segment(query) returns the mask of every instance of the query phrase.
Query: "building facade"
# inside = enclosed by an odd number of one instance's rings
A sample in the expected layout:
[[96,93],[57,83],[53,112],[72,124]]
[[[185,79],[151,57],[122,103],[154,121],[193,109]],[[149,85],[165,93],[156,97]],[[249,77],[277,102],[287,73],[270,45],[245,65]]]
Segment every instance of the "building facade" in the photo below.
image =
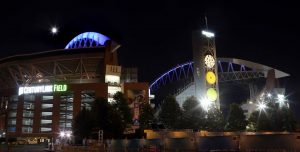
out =
[[129,102],[141,94],[143,98],[142,102],[149,102],[148,83],[141,83],[137,82],[137,75],[133,76],[134,80],[128,80],[131,78],[126,75],[126,81],[121,79],[122,75],[122,67],[118,64],[117,53],[117,49],[120,45],[100,33],[90,32],[86,32],[77,36],[67,45],[65,49],[34,53],[30,54],[17,55],[0,60],[0,94],[1,98],[0,105],[0,132],[3,136],[42,140],[57,137],[61,131],[71,131],[74,117],[79,113],[82,108],[90,109],[93,101],[100,97],[107,98],[109,102],[112,102],[112,98],[115,93],[119,91],[124,93]]

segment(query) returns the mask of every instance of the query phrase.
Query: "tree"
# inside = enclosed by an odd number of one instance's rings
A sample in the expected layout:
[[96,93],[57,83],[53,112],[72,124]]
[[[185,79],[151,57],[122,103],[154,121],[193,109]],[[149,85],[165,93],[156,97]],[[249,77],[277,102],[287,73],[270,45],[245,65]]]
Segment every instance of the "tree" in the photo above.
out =
[[144,129],[151,128],[151,124],[154,120],[154,112],[150,105],[151,104],[146,103],[142,103],[144,104],[141,104],[140,117],[140,127]]
[[187,98],[184,102],[182,106],[183,108],[183,114],[182,118],[180,122],[181,122],[181,128],[183,128],[188,129],[186,128],[193,129],[198,129],[202,128],[205,120],[205,114],[201,107],[199,107],[199,104],[197,100],[194,96]]
[[251,130],[256,131],[271,131],[273,130],[272,123],[268,117],[267,112],[262,110],[263,111],[256,111],[252,113],[251,114],[248,120],[249,123],[248,124],[251,128]]
[[242,109],[238,104],[234,103],[230,105],[229,117],[228,118],[226,126],[226,130],[233,131],[242,131],[246,129],[247,121],[246,122],[246,117]]
[[132,115],[131,110],[128,105],[128,103],[126,99],[123,94],[124,93],[118,92],[113,96],[114,101],[113,104],[112,104],[117,113],[119,113],[121,117],[122,122],[125,126],[129,124],[132,124]]
[[287,107],[285,106],[281,107],[275,103],[274,102],[270,102],[267,107],[266,109],[260,111],[256,111],[251,114],[249,119],[248,121],[248,125],[250,128],[250,130],[257,131],[294,131],[296,126],[296,122],[293,115],[291,110]]
[[93,123],[93,118],[91,112],[92,111],[86,110],[85,108],[81,110],[75,118],[73,122],[73,131],[74,135],[80,139],[87,138],[89,138],[91,134],[92,129],[94,124]]
[[292,112],[290,108],[286,106],[280,106],[277,102],[276,104],[272,104],[269,109],[268,112],[270,115],[271,123],[273,123],[273,131],[291,131],[295,130],[296,125],[296,121],[295,120]]
[[225,126],[225,122],[222,112],[217,108],[213,106],[208,110],[206,117],[205,125],[205,129],[209,131],[223,131]]
[[282,122],[283,126],[282,124],[282,130],[285,131],[295,131],[296,127],[296,121],[292,112],[289,108],[285,107],[283,108],[282,109],[282,113],[283,117]]
[[108,102],[107,99],[101,98],[99,98],[95,100],[92,106],[92,114],[94,118],[95,125],[92,127],[95,128],[100,129],[104,131],[104,137],[107,138],[113,138],[111,137],[117,138],[121,137],[125,128],[124,126],[125,126],[123,122],[120,114],[118,110],[114,109]]
[[112,111],[112,110],[106,99],[102,98],[97,98],[92,105],[92,107],[91,111],[93,115],[95,123],[95,127],[98,127],[104,130],[108,128],[109,128],[110,120],[109,121],[110,115],[110,114]]
[[159,114],[159,120],[164,124],[166,128],[174,129],[178,128],[178,124],[182,113],[181,109],[179,105],[174,97],[169,95],[166,98],[163,102],[161,106],[161,108]]

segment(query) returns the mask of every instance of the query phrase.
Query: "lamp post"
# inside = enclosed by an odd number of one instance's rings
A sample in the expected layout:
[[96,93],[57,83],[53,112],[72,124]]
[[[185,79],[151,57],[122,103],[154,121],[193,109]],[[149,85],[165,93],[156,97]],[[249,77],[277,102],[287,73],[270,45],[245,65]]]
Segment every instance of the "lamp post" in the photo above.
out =
[[103,142],[103,130],[99,130],[98,135],[98,143],[102,144]]
[[61,131],[60,134],[61,142],[64,146],[65,142],[66,141],[67,141],[71,138],[72,134],[72,132],[70,131]]

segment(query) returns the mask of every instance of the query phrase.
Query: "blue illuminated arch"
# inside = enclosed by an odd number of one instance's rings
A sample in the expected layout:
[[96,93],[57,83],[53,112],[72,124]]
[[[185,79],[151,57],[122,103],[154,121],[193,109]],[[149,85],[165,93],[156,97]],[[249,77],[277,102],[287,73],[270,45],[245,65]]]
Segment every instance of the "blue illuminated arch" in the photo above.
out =
[[86,32],[81,34],[80,34],[75,37],[66,45],[65,49],[78,48],[94,47],[97,46],[103,46],[107,40],[111,40],[109,38],[104,35],[101,34],[96,32]]
[[[232,58],[218,58],[217,61],[218,59],[217,65],[218,65],[219,82],[248,79],[266,77],[268,71],[274,69],[275,71],[275,78],[280,78],[285,77],[290,75],[286,73],[268,66],[253,62],[245,60]],[[156,79],[155,81],[150,84],[149,88],[151,92],[158,89],[161,86],[165,85],[170,82],[177,81],[179,80],[188,78],[193,76],[193,62],[189,62],[178,65],[170,70],[169,70]]]

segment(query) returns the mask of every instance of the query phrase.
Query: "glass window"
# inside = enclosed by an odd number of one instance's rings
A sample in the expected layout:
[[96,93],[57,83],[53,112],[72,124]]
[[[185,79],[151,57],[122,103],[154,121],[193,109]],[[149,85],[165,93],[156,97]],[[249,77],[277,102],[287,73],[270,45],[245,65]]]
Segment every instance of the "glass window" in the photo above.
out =
[[33,111],[23,110],[23,117],[33,117],[34,113]]
[[95,91],[93,90],[84,90],[86,91],[82,91],[81,94],[81,109],[85,108],[84,107],[89,110],[91,110],[92,104],[95,100]]
[[8,132],[16,132],[16,127],[14,126],[12,127],[8,127]]
[[52,112],[42,112],[42,115],[40,116],[52,116]]
[[68,120],[69,119],[73,119],[73,113],[66,113],[68,114],[61,113],[60,116],[61,121],[62,120],[67,119]]
[[12,96],[11,97],[11,101],[13,101],[17,102],[18,100],[18,95],[14,95]]
[[32,133],[32,127],[22,127],[22,132],[25,133]]
[[66,104],[60,104],[60,110],[63,111],[73,111],[73,104],[72,103],[68,103]]
[[17,111],[15,110],[13,110],[9,112],[9,117],[16,117],[17,113]]
[[33,123],[33,119],[23,118],[22,123],[24,125],[32,125]]
[[61,122],[60,124],[60,128],[71,128],[72,127],[72,123],[70,122],[66,122],[68,123]]
[[33,110],[34,108],[34,103],[26,102],[24,102],[24,109],[26,109]]
[[52,120],[42,119],[41,121],[41,125],[48,124],[52,124]]
[[24,101],[35,101],[35,95],[24,95]]
[[42,104],[42,109],[53,108],[53,104]]
[[16,125],[16,119],[8,119],[8,125]]
[[68,92],[68,94],[65,94],[61,95],[60,100],[60,126],[61,130],[70,129],[72,127],[73,111],[73,92]]
[[51,132],[52,130],[52,119],[53,111],[52,113],[53,103],[53,95],[49,94],[50,95],[44,95],[42,96],[41,113],[41,121],[40,119],[41,125],[40,132]]
[[51,95],[44,95],[43,97],[42,95],[42,100],[45,101],[52,101],[53,100],[53,96]]
[[17,103],[11,103],[9,107],[11,109],[17,109]]
[[52,128],[48,127],[41,127],[41,132],[51,132],[52,130]]

